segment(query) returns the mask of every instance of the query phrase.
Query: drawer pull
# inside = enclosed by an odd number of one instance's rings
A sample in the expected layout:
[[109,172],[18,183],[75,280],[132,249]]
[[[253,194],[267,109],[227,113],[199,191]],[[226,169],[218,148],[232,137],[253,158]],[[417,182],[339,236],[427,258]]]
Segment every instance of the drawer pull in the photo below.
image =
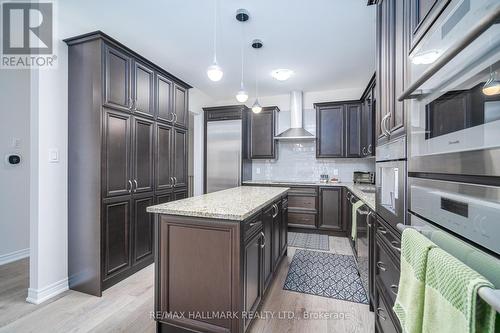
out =
[[263,245],[262,243],[261,248],[264,248],[266,244],[266,238],[264,233],[262,232],[261,231],[261,235],[263,239]]
[[378,309],[377,307],[377,316],[383,320],[385,321],[387,318],[381,314],[381,312],[383,313],[385,312],[384,309],[379,307]]
[[390,286],[391,292],[396,296],[397,296],[398,290],[398,285],[394,285],[394,284]]
[[385,271],[387,270],[386,267],[385,267],[383,262],[379,261],[376,264],[376,265],[380,270]]
[[397,246],[400,243],[396,241],[391,241],[391,247],[396,251],[401,252],[401,248]]
[[383,227],[379,227],[377,230],[377,232],[383,235],[387,234],[387,229],[386,231]]

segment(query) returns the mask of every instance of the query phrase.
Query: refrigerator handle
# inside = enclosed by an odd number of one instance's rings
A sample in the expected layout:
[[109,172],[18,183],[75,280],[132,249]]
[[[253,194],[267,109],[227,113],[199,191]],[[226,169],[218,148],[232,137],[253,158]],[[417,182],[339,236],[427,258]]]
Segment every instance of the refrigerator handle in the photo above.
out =
[[242,167],[241,152],[239,151],[237,152],[237,156],[238,164],[237,162],[238,167],[238,171],[237,173],[238,177],[237,181],[239,187],[240,186],[242,185],[241,181]]

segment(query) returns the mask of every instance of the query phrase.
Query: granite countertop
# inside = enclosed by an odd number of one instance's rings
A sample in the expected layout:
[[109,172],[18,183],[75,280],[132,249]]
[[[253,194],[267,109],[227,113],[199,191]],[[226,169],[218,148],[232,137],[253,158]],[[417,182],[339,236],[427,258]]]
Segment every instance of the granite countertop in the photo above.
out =
[[351,182],[331,183],[324,183],[317,181],[295,181],[279,180],[275,181],[261,180],[254,180],[250,181],[244,181],[243,183],[248,185],[255,184],[267,185],[266,184],[277,186],[275,185],[291,186],[295,185],[318,186],[324,186],[345,187],[351,191],[355,195],[360,199],[371,209],[375,212],[375,193],[364,192],[363,190],[367,190],[372,192],[375,191],[375,185],[369,184],[356,184]]
[[271,203],[284,194],[290,189],[286,187],[263,187],[242,186],[185,199],[148,207],[147,212],[153,213],[218,219],[242,221],[249,217]]

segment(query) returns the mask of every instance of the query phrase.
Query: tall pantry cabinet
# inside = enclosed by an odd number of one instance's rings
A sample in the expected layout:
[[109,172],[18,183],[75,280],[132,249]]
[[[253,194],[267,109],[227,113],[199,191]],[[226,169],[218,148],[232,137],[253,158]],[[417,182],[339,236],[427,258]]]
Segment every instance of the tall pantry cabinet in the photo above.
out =
[[94,32],[65,40],[68,45],[68,83],[69,87],[68,132],[68,246],[69,284],[71,289],[99,296],[102,291],[153,262],[153,215],[146,212],[147,206],[187,197],[187,155],[188,85],[102,32]]

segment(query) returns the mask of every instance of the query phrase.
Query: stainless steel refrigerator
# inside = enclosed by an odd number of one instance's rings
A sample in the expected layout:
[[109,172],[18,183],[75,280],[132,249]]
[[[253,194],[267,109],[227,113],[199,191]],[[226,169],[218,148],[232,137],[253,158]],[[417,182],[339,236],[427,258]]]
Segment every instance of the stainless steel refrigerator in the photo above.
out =
[[242,185],[241,184],[242,178],[242,129],[242,119],[232,120],[211,121],[206,124],[206,180],[206,193],[210,193]]

